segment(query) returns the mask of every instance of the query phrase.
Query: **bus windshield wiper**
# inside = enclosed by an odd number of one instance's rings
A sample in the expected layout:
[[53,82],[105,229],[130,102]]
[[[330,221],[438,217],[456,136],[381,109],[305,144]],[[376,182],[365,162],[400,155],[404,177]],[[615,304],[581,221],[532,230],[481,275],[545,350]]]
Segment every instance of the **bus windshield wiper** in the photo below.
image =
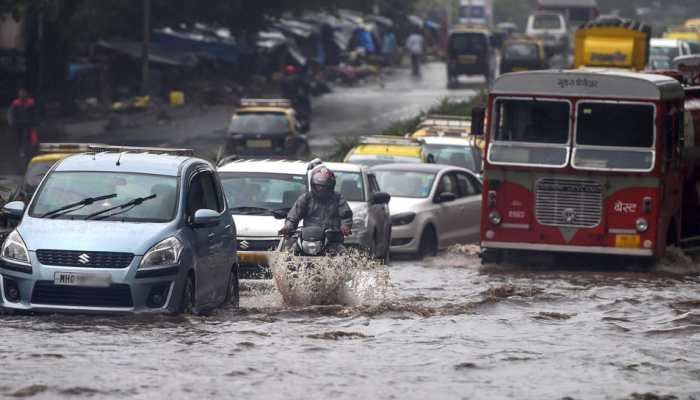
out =
[[268,208],[251,206],[243,206],[231,208],[228,210],[233,213],[247,215],[262,215],[272,213]]
[[[94,218],[100,220],[104,219],[126,212],[130,211],[133,207],[137,206],[148,200],[156,198],[156,193],[149,196],[136,198],[129,201],[125,203],[103,210],[93,213],[85,217],[86,221]],[[111,212],[111,211],[119,210],[115,212],[110,214],[107,214]]]
[[117,193],[95,197],[91,197],[85,198],[77,202],[71,203],[54,210],[45,213],[40,216],[40,218],[55,218],[68,213],[72,212],[99,201],[105,200],[117,197]]

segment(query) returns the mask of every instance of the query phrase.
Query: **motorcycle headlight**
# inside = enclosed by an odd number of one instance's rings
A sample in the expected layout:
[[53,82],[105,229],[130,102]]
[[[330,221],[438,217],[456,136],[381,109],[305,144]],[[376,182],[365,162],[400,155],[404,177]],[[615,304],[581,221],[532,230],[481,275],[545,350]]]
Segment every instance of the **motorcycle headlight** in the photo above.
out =
[[317,242],[303,241],[302,244],[302,250],[305,254],[310,255],[316,255],[320,253],[322,246],[322,242]]
[[160,242],[151,248],[144,256],[139,267],[140,268],[152,268],[157,267],[170,266],[179,264],[182,251],[184,247],[183,243],[175,237],[170,237]]
[[30,265],[30,260],[27,248],[22,238],[18,232],[14,229],[7,237],[4,242],[0,253],[3,259],[26,265]]

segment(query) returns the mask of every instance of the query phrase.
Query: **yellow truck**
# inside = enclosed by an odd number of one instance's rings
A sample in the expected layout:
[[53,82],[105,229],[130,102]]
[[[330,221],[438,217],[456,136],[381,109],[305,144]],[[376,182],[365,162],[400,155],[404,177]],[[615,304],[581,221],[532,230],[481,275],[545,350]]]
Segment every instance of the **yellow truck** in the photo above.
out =
[[602,17],[581,26],[576,32],[574,62],[574,68],[593,67],[620,68],[634,70],[643,70],[647,64],[649,57],[649,44],[651,36],[651,27],[634,21],[622,19],[618,17]]

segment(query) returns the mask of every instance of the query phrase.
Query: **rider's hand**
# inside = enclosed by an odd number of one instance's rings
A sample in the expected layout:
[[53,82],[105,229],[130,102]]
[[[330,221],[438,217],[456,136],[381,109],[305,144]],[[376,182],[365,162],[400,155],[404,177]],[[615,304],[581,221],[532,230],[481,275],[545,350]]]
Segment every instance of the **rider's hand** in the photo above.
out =
[[352,232],[351,229],[351,227],[347,225],[342,225],[340,229],[341,233],[345,236],[350,236]]
[[287,227],[283,227],[283,228],[279,230],[278,235],[286,237],[289,235],[289,229]]

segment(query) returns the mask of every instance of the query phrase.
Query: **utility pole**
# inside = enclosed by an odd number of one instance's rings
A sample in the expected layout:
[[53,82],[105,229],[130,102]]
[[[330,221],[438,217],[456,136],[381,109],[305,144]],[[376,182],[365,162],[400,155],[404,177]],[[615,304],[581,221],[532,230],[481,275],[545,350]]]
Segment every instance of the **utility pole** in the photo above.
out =
[[446,13],[446,26],[448,30],[449,30],[452,25],[452,21],[453,1],[451,0],[443,0],[445,1]]
[[151,0],[143,0],[143,40],[141,52],[142,64],[142,71],[141,94],[145,96],[149,94],[150,73],[149,58],[150,38],[151,12]]

